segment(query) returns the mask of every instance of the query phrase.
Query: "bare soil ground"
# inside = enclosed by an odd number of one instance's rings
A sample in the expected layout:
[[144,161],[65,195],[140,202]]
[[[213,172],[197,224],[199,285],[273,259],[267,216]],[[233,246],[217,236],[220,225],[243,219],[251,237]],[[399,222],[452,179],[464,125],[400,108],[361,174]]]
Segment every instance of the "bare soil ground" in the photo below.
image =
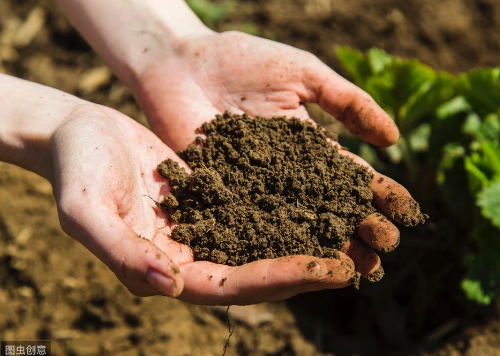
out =
[[[106,267],[60,229],[50,185],[42,179],[17,167],[0,163],[0,339],[52,339],[54,355],[220,355],[228,334],[224,309],[194,306],[170,299],[157,297],[141,299],[131,296]],[[397,254],[408,258],[405,265],[384,258],[389,276],[376,286],[362,288],[360,293],[350,290],[308,294],[286,303],[271,303],[245,308],[232,308],[231,316],[236,327],[227,355],[452,355],[483,356],[500,355],[500,319],[497,306],[488,309],[474,308],[464,302],[457,285],[460,276],[449,278],[459,268],[453,260],[454,254],[427,238],[407,234]],[[313,52],[335,68],[334,44],[346,44],[363,50],[376,45],[400,56],[418,58],[436,68],[456,72],[500,63],[500,2],[493,0],[410,0],[406,1],[390,0],[293,0],[238,1],[235,14],[221,25],[222,29],[241,28],[242,24],[252,23],[257,34],[288,43]],[[127,89],[113,77],[91,50],[61,17],[49,1],[0,1],[0,71],[57,88],[95,102],[113,107],[145,124],[145,119]],[[437,273],[429,281],[426,266],[436,260],[449,255],[450,265],[440,265]]]

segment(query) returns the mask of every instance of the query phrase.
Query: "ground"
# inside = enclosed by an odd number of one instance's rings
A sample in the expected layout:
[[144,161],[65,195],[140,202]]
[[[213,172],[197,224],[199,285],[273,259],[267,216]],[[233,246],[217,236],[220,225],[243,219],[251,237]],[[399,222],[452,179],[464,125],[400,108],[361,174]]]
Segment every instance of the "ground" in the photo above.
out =
[[[228,333],[224,308],[198,307],[167,298],[137,298],[129,294],[106,267],[75,241],[65,235],[59,226],[51,185],[35,175],[7,164],[0,165],[0,340],[51,339],[55,355],[221,355]],[[400,249],[394,252],[395,257],[383,256],[387,277],[376,286],[362,285],[361,293],[349,290],[308,294],[282,303],[267,303],[255,307],[230,309],[235,331],[227,355],[469,355],[480,356],[500,355],[500,319],[496,305],[488,309],[471,306],[464,301],[457,286],[460,276],[453,274],[460,269],[451,263],[437,266],[437,272],[430,279],[427,265],[435,263],[437,255],[453,259],[454,252],[446,249],[454,243],[432,240],[421,231],[417,236],[405,233]],[[500,64],[500,3],[495,0],[445,0],[438,2],[427,0],[356,0],[350,1],[332,0],[238,1],[232,15],[217,26],[222,29],[247,28],[262,36],[282,41],[313,52],[334,68],[339,69],[334,54],[334,45],[345,44],[364,50],[376,45],[396,55],[418,58],[436,68],[456,73],[480,66]],[[144,118],[130,94],[109,72],[48,1],[25,1],[7,0],[0,2],[0,71],[61,89],[89,100],[113,107],[145,123]],[[397,256],[408,262],[400,265]]]

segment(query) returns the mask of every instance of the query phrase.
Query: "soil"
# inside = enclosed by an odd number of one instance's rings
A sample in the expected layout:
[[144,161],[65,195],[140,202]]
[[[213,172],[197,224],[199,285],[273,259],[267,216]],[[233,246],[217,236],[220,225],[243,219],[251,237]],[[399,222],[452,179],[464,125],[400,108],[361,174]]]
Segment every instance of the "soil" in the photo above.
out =
[[173,229],[172,238],[192,247],[195,259],[204,260],[235,266],[258,260],[293,255],[309,255],[328,258],[338,258],[338,251],[354,233],[359,221],[376,210],[372,204],[373,195],[368,187],[374,176],[365,168],[355,163],[348,157],[340,155],[336,147],[329,143],[325,130],[295,118],[254,118],[227,113],[202,126],[206,139],[198,137],[198,145],[191,145],[179,154],[193,170],[190,175],[174,161],[168,160],[159,165],[158,172],[168,180],[172,189],[160,206],[178,225]]
[[[67,237],[60,228],[50,186],[43,179],[11,165],[0,164],[0,339],[52,339],[53,355],[221,355],[228,333],[224,309],[200,307],[165,298],[135,298],[126,291],[107,268],[75,241]],[[359,292],[346,290],[305,294],[286,303],[267,303],[253,307],[229,308],[235,330],[226,355],[363,355],[490,356],[500,355],[500,307],[482,308],[466,303],[459,288],[464,240],[459,221],[449,220],[442,212],[442,207],[429,200],[430,192],[418,198],[433,218],[425,227],[402,231],[401,243],[396,253],[382,256],[386,270],[391,271],[380,283],[368,285]],[[417,58],[438,69],[457,72],[500,63],[500,2],[496,0],[379,0],[340,1],[336,0],[255,0],[236,2],[237,11],[219,25],[219,29],[235,29],[252,22],[258,35],[278,40],[313,52],[336,70],[341,71],[334,56],[334,45],[343,44],[364,50],[375,45],[397,55]],[[128,90],[109,73],[92,51],[48,1],[25,0],[0,0],[0,71],[57,88],[95,102],[115,108],[145,124],[145,119]],[[14,36],[24,24],[24,36]]]

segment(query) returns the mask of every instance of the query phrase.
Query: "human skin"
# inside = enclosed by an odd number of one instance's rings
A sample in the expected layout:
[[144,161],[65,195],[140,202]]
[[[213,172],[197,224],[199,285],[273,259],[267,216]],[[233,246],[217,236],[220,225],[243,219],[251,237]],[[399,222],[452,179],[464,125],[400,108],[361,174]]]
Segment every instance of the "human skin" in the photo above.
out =
[[55,0],[60,8],[113,71],[133,92],[146,113],[152,128],[162,140],[175,150],[183,148],[195,138],[195,131],[202,123],[227,110],[252,115],[274,116],[283,115],[309,119],[304,102],[317,102],[324,109],[339,119],[354,133],[363,140],[379,146],[386,146],[396,143],[400,134],[394,123],[369,95],[337,74],[312,54],[286,45],[238,32],[217,33],[204,26],[182,0],[111,0],[104,2],[97,0]]
[[[195,129],[218,113],[228,110],[237,113],[296,116],[306,120],[310,119],[303,102],[317,102],[326,110],[342,121],[354,133],[366,141],[383,147],[395,143],[400,136],[393,122],[367,94],[338,75],[311,54],[288,46],[236,32],[216,33],[205,27],[181,0],[111,0],[103,2],[99,0],[56,0],[61,9],[121,80],[129,86],[145,111],[155,133],[173,149],[183,148],[194,139]],[[368,246],[382,250],[390,250],[399,243],[399,233],[396,227],[387,221],[382,228],[379,217],[370,216],[362,224],[358,234],[361,240],[354,240],[344,248],[356,264],[356,269],[366,276],[380,268],[380,259]],[[387,196],[387,190],[374,179],[372,189],[376,198]],[[395,183],[391,188],[403,196],[410,196],[405,189]],[[186,289],[181,298],[198,302]],[[240,301],[252,302],[251,298],[244,299],[242,290],[232,293],[241,296]],[[388,211],[383,199],[378,199],[381,211]],[[279,299],[293,294],[275,292],[275,297]],[[248,290],[264,287],[262,280]],[[352,157],[357,163],[367,164],[357,157]],[[231,289],[229,277],[224,285]],[[217,303],[227,299],[214,297]],[[294,285],[291,289],[304,291]],[[342,154],[351,155],[347,151],[341,150]]]
[[187,169],[184,162],[153,133],[133,120],[112,109],[90,103],[53,89],[0,74],[0,160],[18,165],[39,174],[49,180],[52,185],[57,204],[61,225],[66,232],[81,243],[107,265],[133,294],[140,296],[164,295],[199,304],[246,304],[285,299],[299,293],[316,290],[341,288],[349,285],[354,273],[354,262],[342,252],[339,259],[321,259],[308,256],[292,256],[276,259],[258,261],[238,267],[231,267],[204,261],[194,261],[190,248],[171,239],[170,233],[173,226],[153,201],[160,201],[169,190],[169,186],[156,171],[157,164],[167,158],[174,159]]
[[[55,0],[60,8],[117,76],[131,89],[143,109],[154,132],[174,150],[181,149],[193,141],[197,129],[202,123],[227,110],[236,113],[268,116],[285,115],[310,120],[304,102],[315,102],[344,123],[348,129],[362,139],[378,146],[386,146],[396,143],[400,134],[394,123],[369,95],[340,76],[310,53],[285,45],[237,32],[216,33],[203,25],[182,0],[109,0],[105,2],[98,0]],[[363,224],[359,234],[366,244],[358,244],[360,249],[369,250],[367,245],[380,250],[392,250],[399,242],[399,231],[394,225],[373,215]],[[363,260],[355,261],[359,270],[365,275],[375,271],[381,264],[375,253],[366,252],[373,263]],[[380,175],[358,157],[351,156],[355,161],[368,167],[375,175],[372,189],[376,198],[386,196],[387,185],[376,184]],[[409,198],[409,193],[395,182],[391,189]],[[388,211],[383,199],[378,199],[381,211]],[[347,151],[340,149],[341,154],[351,155]]]

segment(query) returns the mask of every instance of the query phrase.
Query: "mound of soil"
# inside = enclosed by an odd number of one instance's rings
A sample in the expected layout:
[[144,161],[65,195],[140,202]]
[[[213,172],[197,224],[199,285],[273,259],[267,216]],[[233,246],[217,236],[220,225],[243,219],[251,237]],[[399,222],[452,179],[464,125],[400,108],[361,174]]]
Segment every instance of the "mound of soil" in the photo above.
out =
[[270,119],[260,117],[254,118],[227,113],[202,126],[206,139],[198,137],[197,144],[188,146],[180,155],[194,171],[190,175],[174,161],[168,159],[159,165],[158,172],[170,181],[172,190],[159,205],[175,222],[182,223],[173,229],[172,238],[192,247],[195,258],[235,266],[261,259],[302,254],[320,257],[338,258],[338,250],[354,233],[359,221],[376,210],[372,204],[373,196],[369,186],[373,176],[367,169],[341,154],[328,140],[334,137],[323,129],[295,118],[287,119],[283,117]]

